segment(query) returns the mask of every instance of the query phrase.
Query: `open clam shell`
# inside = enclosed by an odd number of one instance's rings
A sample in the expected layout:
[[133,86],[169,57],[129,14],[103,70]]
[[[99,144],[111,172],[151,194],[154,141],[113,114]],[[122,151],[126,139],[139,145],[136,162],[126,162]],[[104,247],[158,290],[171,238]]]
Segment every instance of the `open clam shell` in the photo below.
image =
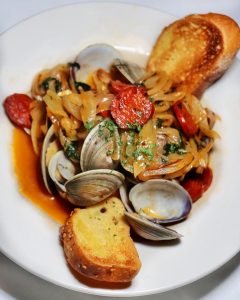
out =
[[101,43],[97,44],[94,44],[87,47],[80,52],[74,61],[79,65],[79,68],[75,68],[71,71],[73,78],[76,82],[85,82],[85,83],[89,80],[89,76],[97,69],[101,68],[108,71],[113,63],[114,59],[121,57],[120,53],[113,47],[106,44]]
[[140,83],[140,79],[145,75],[145,70],[137,64],[130,62],[120,58],[116,58],[114,61],[114,65],[118,70],[131,84]]
[[177,232],[173,230],[160,225],[161,224],[156,224],[135,213],[133,213],[125,212],[125,215],[129,223],[136,233],[142,237],[146,239],[155,241],[166,240],[178,239],[182,236]]
[[[118,142],[120,139],[117,127],[113,123],[113,122],[109,120],[105,120],[93,128],[88,135],[84,142],[81,153],[80,161],[80,165],[83,172],[90,170],[101,169],[116,169],[119,163],[119,159],[113,160],[112,154],[115,152],[119,154],[120,148]],[[117,158],[120,155],[116,155]],[[109,125],[111,127],[109,130]]]
[[46,153],[48,148],[50,144],[55,138],[55,134],[53,124],[48,130],[43,142],[41,153],[41,171],[44,184],[48,192],[51,194],[52,192],[50,177],[48,173],[48,171],[46,161]]
[[68,200],[72,203],[77,206],[90,206],[95,204],[105,199],[110,196],[117,191],[124,181],[124,176],[119,172],[112,170],[100,169],[98,170],[93,170],[81,173],[76,175],[71,179],[65,183],[65,186]]
[[[166,198],[169,199],[170,193],[168,190],[172,188],[174,192],[177,189],[179,184],[165,180],[160,180],[150,180],[146,182],[138,184],[131,189],[129,195],[127,192],[127,187],[123,184],[119,189],[121,199],[127,211],[125,213],[127,219],[129,223],[135,232],[140,236],[146,239],[155,241],[166,240],[178,239],[182,236],[179,233],[169,228],[164,227],[160,224],[161,222],[165,225],[172,222],[177,220],[176,216],[172,217],[171,213],[169,220],[163,219],[159,221],[155,219],[157,214],[155,211],[153,219],[153,211],[151,216],[144,214],[144,207],[148,208],[145,212],[149,212],[149,208],[155,205],[155,200],[158,204],[158,199],[161,197],[167,201]],[[183,195],[187,197],[187,210],[181,210],[182,213],[181,218],[186,217],[190,211],[191,207],[191,199],[189,195],[183,191],[181,186],[180,188],[181,192],[183,192]],[[157,189],[159,194],[155,195],[156,191],[153,189]],[[167,203],[163,203],[160,199],[161,204],[165,205]],[[159,185],[160,189],[158,191],[158,186]],[[178,220],[180,219],[178,215]],[[185,200],[182,202],[185,203]],[[180,193],[180,197],[182,196]],[[171,196],[170,199],[171,202]]]
[[76,171],[75,165],[65,156],[64,151],[61,150],[56,153],[51,159],[48,166],[48,170],[50,177],[55,184],[57,188],[58,191],[61,192],[65,193],[66,189],[64,185],[65,182],[70,179],[75,175]]
[[163,224],[167,224],[179,221],[187,217],[191,210],[192,206],[192,201],[190,196],[182,186],[175,182],[167,180],[159,179],[153,179],[142,183],[135,185],[131,190],[129,194],[129,199],[134,208],[135,212],[144,217],[156,223]]

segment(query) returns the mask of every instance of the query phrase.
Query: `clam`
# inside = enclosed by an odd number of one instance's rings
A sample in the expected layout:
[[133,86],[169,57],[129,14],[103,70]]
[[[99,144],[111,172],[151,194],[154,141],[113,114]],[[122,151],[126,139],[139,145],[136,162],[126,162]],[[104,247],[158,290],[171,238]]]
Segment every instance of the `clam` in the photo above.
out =
[[145,182],[135,185],[131,190],[129,194],[129,199],[136,212],[140,215],[156,223],[163,224],[167,224],[179,221],[187,217],[191,210],[192,206],[192,201],[190,196],[182,186],[177,183],[173,181],[166,180],[160,179],[152,179]]
[[113,47],[109,45],[99,43],[101,44],[94,44],[87,47],[80,52],[76,58],[71,71],[71,75],[75,82],[84,82],[84,83],[88,82],[90,76],[95,70],[100,68],[108,71],[113,63],[114,59],[121,57],[120,53]]
[[65,193],[66,191],[64,184],[67,180],[69,180],[74,176],[76,172],[76,168],[72,161],[67,158],[64,153],[64,151],[60,150],[62,151],[58,151],[55,155],[53,155],[50,161],[48,166],[48,170],[50,177],[55,184],[57,188],[58,191],[61,192]]
[[48,148],[51,142],[56,138],[53,125],[48,129],[48,130],[45,136],[42,147],[41,154],[41,170],[44,184],[47,190],[50,194],[52,193],[51,184],[50,178],[47,170],[46,155]]
[[146,239],[154,241],[167,240],[178,239],[182,237],[180,234],[173,230],[152,222],[142,217],[135,213],[131,213],[125,212],[125,215],[129,223],[137,234]]
[[90,170],[99,169],[116,169],[118,165],[119,161],[119,156],[120,148],[119,143],[120,139],[117,127],[111,120],[105,120],[93,128],[88,135],[83,144],[82,151],[81,149],[80,165],[83,172]]
[[134,186],[130,191],[128,197],[126,188],[123,184],[120,188],[120,196],[127,211],[125,215],[128,221],[136,233],[145,239],[154,240],[164,240],[177,239],[182,236],[174,230],[165,227],[161,224],[165,224],[164,225],[179,221],[187,217],[191,210],[192,204],[191,196],[178,184],[172,181],[157,179],[152,179]]
[[120,172],[112,170],[100,169],[98,170],[93,170],[80,173],[76,175],[71,179],[65,183],[66,192],[68,200],[75,205],[80,206],[90,206],[95,204],[105,199],[110,196],[119,189],[119,188],[123,183],[125,179],[123,175]]
[[114,61],[114,65],[118,70],[129,82],[133,84],[140,83],[141,79],[145,74],[145,70],[137,64],[130,62],[127,61],[120,58],[116,58]]
[[113,170],[117,167],[119,159],[119,134],[116,125],[110,120],[105,120],[97,125],[88,135],[83,144],[79,162],[73,161],[66,156],[63,150],[59,150],[59,143],[57,147],[50,146],[57,140],[52,125],[46,135],[42,149],[42,156],[41,160],[42,174],[46,188],[51,194],[50,184],[54,183],[59,194],[77,206],[87,206],[92,205],[112,195],[119,187],[125,179],[121,173]]

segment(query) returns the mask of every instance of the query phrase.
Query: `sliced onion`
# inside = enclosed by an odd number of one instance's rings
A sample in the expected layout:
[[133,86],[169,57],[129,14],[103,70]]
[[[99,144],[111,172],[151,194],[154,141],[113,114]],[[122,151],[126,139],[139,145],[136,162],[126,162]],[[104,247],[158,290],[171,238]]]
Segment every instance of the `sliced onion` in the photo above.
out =
[[38,154],[40,153],[40,141],[43,136],[44,132],[41,130],[42,126],[44,126],[46,122],[46,111],[44,103],[41,101],[34,101],[32,104],[32,106],[30,114],[32,119],[31,128],[31,137],[33,148],[35,153]]
[[114,100],[114,95],[112,94],[101,94],[97,96],[98,102],[97,109],[97,113],[99,113],[103,111],[110,110],[111,105],[113,98]]
[[81,108],[81,114],[82,120],[84,123],[85,124],[88,122],[94,122],[96,116],[97,110],[97,100],[94,95],[92,91],[88,91],[80,93],[82,105]]
[[182,159],[174,163],[168,164],[163,164],[157,169],[150,169],[145,171],[138,176],[140,180],[146,181],[152,178],[158,178],[162,176],[163,175],[176,172],[182,169],[187,165],[190,164],[193,159],[193,155],[190,153],[189,153],[185,155],[181,155],[184,157]]

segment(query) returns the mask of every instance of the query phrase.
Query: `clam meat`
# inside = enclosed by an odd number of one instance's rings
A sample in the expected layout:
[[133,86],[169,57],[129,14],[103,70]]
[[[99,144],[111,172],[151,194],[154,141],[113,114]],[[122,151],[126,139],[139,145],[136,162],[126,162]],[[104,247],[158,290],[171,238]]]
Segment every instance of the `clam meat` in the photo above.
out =
[[135,185],[130,191],[129,195],[129,199],[135,210],[138,214],[156,223],[167,224],[179,221],[187,217],[190,212],[192,207],[192,203],[191,199],[189,195],[183,187],[177,183],[173,181],[166,180],[160,179],[152,179],[145,182]]

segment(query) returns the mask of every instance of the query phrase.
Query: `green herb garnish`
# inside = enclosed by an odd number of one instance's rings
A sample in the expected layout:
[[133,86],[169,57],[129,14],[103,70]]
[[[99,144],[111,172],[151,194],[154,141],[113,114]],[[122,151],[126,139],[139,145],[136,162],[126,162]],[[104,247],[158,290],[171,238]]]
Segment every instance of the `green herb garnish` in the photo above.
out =
[[115,131],[117,128],[116,124],[111,120],[106,120],[104,126],[109,130],[111,138],[113,136]]
[[89,133],[94,127],[94,122],[92,121],[87,121],[84,125],[84,126],[87,130]]
[[128,129],[137,130],[135,131],[140,132],[142,128],[142,126],[137,122],[135,122],[131,124],[128,122],[127,121],[127,125]]
[[106,153],[107,156],[111,156],[113,154],[113,150],[107,150]]
[[67,143],[64,148],[65,152],[65,154],[66,154],[68,158],[72,159],[79,160],[80,158],[79,154],[77,150],[77,146],[76,144],[72,142],[73,143]]
[[165,144],[163,148],[164,152],[165,155],[169,155],[170,153],[185,154],[187,151],[185,149],[183,142],[178,143],[180,144],[174,143],[169,143]]
[[115,131],[117,128],[116,124],[111,120],[105,120],[103,124],[99,125],[98,134],[99,138],[100,137],[104,136],[107,142],[109,139],[109,138],[114,136]]
[[153,160],[153,153],[151,148],[139,147],[139,148],[134,151],[133,150],[132,156],[133,154],[134,159],[136,159],[143,154],[147,156],[149,160]]
[[53,77],[49,77],[47,78],[42,82],[40,86],[42,86],[40,87],[46,91],[48,90],[50,86],[50,82],[53,81],[54,81],[54,86],[55,90],[57,93],[61,91],[61,82],[57,79]]
[[79,88],[81,88],[85,91],[90,91],[91,90],[91,86],[85,83],[81,82],[76,82],[74,83],[77,90],[80,91]]

